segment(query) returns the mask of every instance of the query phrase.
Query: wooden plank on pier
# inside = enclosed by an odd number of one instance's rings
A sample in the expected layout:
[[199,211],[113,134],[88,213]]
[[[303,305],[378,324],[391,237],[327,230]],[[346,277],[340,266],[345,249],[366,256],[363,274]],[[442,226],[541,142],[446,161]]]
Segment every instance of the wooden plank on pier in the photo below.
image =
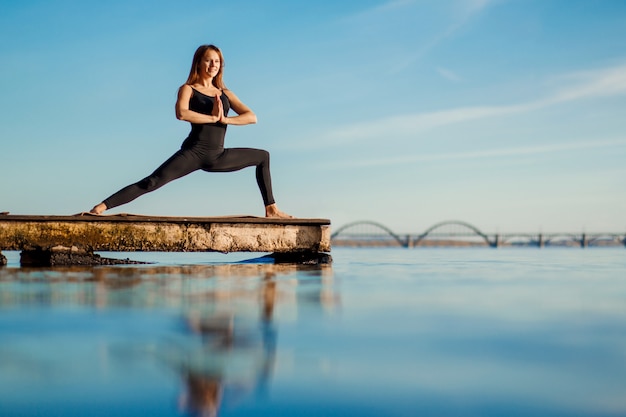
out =
[[48,249],[58,246],[75,247],[90,251],[132,251],[189,252],[213,251],[222,252],[268,252],[283,253],[306,252],[329,252],[331,248],[330,241],[330,219],[285,219],[245,216],[203,217],[171,217],[122,214],[114,215],[40,216],[36,215],[0,215],[0,250],[22,250],[36,248]]

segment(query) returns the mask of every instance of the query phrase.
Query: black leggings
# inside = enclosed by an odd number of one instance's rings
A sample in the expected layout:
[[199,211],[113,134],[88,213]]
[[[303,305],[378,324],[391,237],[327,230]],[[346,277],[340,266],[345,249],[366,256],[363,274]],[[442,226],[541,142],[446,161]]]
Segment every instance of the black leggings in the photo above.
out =
[[122,205],[131,201],[142,195],[155,190],[171,181],[184,176],[199,169],[209,172],[232,172],[251,166],[256,166],[256,177],[259,188],[266,206],[274,203],[271,184],[269,153],[265,150],[249,148],[227,148],[229,149],[211,150],[180,149],[149,176],[132,185],[127,186],[103,201],[108,209]]

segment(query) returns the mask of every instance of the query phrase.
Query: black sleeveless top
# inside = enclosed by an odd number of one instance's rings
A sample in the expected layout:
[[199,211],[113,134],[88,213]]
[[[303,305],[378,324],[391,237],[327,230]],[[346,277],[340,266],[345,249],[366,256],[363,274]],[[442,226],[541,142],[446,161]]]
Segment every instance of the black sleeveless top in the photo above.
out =
[[[220,122],[201,124],[192,123],[192,128],[190,133],[183,143],[182,148],[184,149],[195,148],[199,150],[220,150],[224,148],[224,141],[227,125]],[[189,109],[198,113],[209,115],[212,114],[215,97],[206,95],[192,88],[193,92],[189,102]],[[225,116],[227,115],[230,108],[230,103],[226,94],[222,91],[220,98],[222,102]]]

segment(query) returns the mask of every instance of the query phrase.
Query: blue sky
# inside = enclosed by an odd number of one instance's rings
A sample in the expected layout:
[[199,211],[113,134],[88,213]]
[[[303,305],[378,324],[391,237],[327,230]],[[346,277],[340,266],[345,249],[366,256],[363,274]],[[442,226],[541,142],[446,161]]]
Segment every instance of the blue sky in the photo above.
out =
[[[327,1],[307,2],[271,1],[177,2],[111,0],[106,2],[20,0],[0,3],[0,210],[20,214],[71,214],[86,210],[120,188],[144,177],[177,150],[189,131],[189,125],[174,118],[175,93],[187,76],[193,53],[201,43],[215,43],[225,52],[225,84],[258,114],[258,125],[229,127],[226,145],[258,147],[271,151],[274,189],[279,207],[295,216],[331,218],[334,228],[355,220],[376,220],[399,232],[419,232],[442,220],[463,220],[487,232],[624,232],[626,226],[626,1],[556,0]],[[263,215],[263,208],[252,168],[235,173],[215,174],[197,172],[111,211],[182,216]]]

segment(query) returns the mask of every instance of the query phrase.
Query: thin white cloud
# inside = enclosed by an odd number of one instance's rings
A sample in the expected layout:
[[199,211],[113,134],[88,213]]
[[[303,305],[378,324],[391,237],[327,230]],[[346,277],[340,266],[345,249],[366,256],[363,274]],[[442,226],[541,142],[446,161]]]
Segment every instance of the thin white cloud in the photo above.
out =
[[[353,161],[349,163],[350,167],[366,167],[392,165],[399,165],[420,162],[446,161],[453,160],[466,160],[481,159],[499,157],[513,157],[531,155],[557,153],[568,151],[597,149],[599,148],[622,147],[626,146],[626,138],[599,141],[598,140],[569,143],[562,143],[536,146],[494,149],[486,149],[474,151],[411,155],[406,155],[390,158],[379,158],[371,160],[365,160]],[[340,168],[346,168],[346,161],[342,161]]]
[[[445,40],[453,35],[490,5],[500,0],[449,0],[444,3],[447,22],[431,35],[420,38],[420,41],[414,44],[399,57],[395,58],[395,63],[389,62],[388,74],[396,74],[403,71],[421,59]],[[389,21],[397,17],[412,16],[416,17],[423,15],[423,10],[430,8],[422,2],[414,0],[391,0],[343,17],[338,21],[342,25],[354,25],[359,28],[365,25],[375,24],[382,21]]]
[[454,13],[456,16],[452,19],[452,23],[447,26],[441,31],[434,36],[406,58],[401,64],[392,68],[391,73],[398,73],[405,69],[428,54],[432,50],[447,39],[451,37],[489,6],[496,2],[493,0],[461,0],[456,2],[456,7]]
[[467,121],[512,114],[524,113],[568,102],[605,96],[626,95],[626,65],[619,66],[576,74],[576,83],[566,87],[546,97],[537,100],[516,104],[500,106],[474,106],[430,112],[391,116],[376,120],[339,127],[324,135],[323,146],[340,146],[372,137],[397,137],[412,134],[437,127],[445,126]]
[[573,80],[576,84],[557,92],[546,104],[551,104],[576,100],[591,97],[620,95],[626,93],[626,65],[611,67],[592,71],[576,72],[561,77],[565,80]]
[[495,2],[494,0],[465,0],[463,3],[468,13],[476,13],[481,11],[489,6]]
[[461,81],[461,77],[460,77],[454,72],[446,68],[440,67],[436,68],[437,71],[442,77],[451,81],[457,82]]
[[370,8],[360,11],[348,16],[343,17],[340,22],[347,23],[352,21],[356,21],[373,18],[380,18],[381,13],[386,13],[392,11],[398,10],[411,5],[415,3],[415,0],[392,0]]

